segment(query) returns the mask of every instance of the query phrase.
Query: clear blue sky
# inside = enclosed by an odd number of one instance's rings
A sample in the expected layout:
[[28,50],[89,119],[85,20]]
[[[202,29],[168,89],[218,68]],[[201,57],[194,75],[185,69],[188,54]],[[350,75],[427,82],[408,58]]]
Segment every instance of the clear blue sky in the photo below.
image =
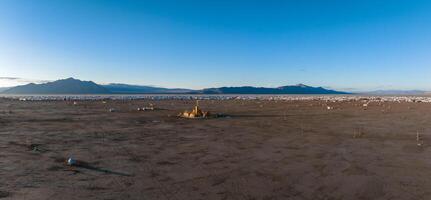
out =
[[[255,1],[251,0],[181,1],[156,0],[152,1],[108,0],[0,0],[0,77],[17,77],[34,80],[50,80],[71,77],[103,83],[115,82],[172,87],[196,88],[249,85],[256,86],[277,86],[300,83],[349,90],[398,89],[431,89],[431,1],[425,0],[305,0]],[[0,84],[7,85],[7,80],[3,79]]]

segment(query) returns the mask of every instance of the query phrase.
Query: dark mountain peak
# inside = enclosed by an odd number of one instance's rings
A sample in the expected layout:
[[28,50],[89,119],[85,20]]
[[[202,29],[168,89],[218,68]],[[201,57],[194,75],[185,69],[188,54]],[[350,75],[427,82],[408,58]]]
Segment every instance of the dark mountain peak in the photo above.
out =
[[4,93],[13,94],[109,94],[110,92],[109,90],[91,81],[82,81],[77,79],[71,78],[66,78],[68,79],[63,79],[51,82],[41,84],[37,84],[31,83],[26,85],[14,87],[4,91]]
[[63,80],[68,81],[81,81],[72,77],[70,77],[65,79],[60,79],[59,81]]
[[71,78],[61,79],[60,79],[56,81],[51,82],[54,83],[67,82],[70,83],[88,83],[97,84],[92,81],[84,81],[70,77]]
[[305,88],[308,87],[310,87],[310,86],[303,84],[298,84],[294,86]]
[[303,84],[295,84],[297,85],[293,85],[281,86],[276,89],[280,89],[293,88],[313,88],[313,87]]

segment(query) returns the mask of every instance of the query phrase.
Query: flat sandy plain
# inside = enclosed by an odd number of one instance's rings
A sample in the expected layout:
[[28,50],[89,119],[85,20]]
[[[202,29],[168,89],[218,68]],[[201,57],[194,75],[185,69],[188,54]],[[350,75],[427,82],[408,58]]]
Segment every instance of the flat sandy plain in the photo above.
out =
[[[178,100],[159,100],[108,101],[105,105],[100,101],[82,101],[75,105],[70,101],[21,101],[0,99],[0,199],[188,199],[395,199],[431,199],[431,103],[370,103],[366,110],[359,101],[332,103],[316,101],[205,100],[200,102],[202,109],[227,114],[231,117],[204,120],[182,119],[174,117],[181,111],[192,108],[194,101]],[[70,156],[87,163],[92,167],[83,168],[65,166],[64,161]],[[137,107],[147,106],[152,103],[161,110],[138,112]],[[116,112],[108,112],[109,108],[115,108]],[[415,140],[419,130],[420,141]],[[327,104],[335,109],[328,111]]]

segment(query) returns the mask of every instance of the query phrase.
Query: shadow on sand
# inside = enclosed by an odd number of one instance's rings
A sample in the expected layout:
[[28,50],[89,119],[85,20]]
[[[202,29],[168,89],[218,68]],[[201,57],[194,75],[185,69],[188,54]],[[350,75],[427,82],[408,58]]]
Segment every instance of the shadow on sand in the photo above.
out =
[[110,174],[124,176],[131,176],[133,175],[122,172],[114,171],[107,169],[102,168],[93,166],[88,164],[78,164],[80,165],[75,165],[73,166],[78,167],[99,172],[106,173],[106,174]]
[[229,115],[229,117],[236,118],[278,118],[291,116],[293,115],[279,115],[279,114],[277,115],[273,114],[275,115],[270,115],[266,114],[268,115]]
[[82,161],[75,161],[77,162],[72,165],[68,165],[68,166],[73,167],[86,169],[103,173],[116,175],[125,176],[133,176],[130,174],[122,172],[114,171],[107,169],[94,166],[86,162]]

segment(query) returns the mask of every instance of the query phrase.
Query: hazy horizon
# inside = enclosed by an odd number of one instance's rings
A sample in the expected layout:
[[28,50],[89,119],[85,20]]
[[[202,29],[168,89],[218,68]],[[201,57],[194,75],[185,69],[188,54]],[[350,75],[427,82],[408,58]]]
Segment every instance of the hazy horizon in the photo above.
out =
[[431,29],[428,25],[431,20],[431,2],[423,0],[411,1],[404,0],[390,1],[343,1],[339,0],[329,1],[219,1],[215,2],[189,1],[116,1],[65,1],[43,0],[39,1],[5,0],[0,3],[0,88],[26,84],[31,82],[40,83],[71,77],[83,80],[90,80],[100,84],[113,83],[196,89],[227,86],[244,86],[275,87],[287,85],[303,84],[350,92],[381,90],[431,90],[430,68]]

